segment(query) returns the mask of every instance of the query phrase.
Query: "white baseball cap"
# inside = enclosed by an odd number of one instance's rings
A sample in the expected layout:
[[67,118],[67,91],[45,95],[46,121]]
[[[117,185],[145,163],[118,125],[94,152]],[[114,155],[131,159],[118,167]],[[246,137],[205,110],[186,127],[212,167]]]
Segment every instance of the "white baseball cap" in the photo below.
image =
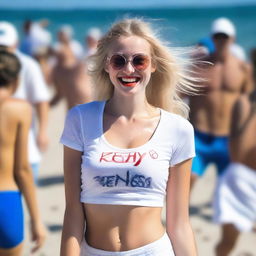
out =
[[15,28],[11,23],[7,22],[0,22],[0,45],[7,46],[7,47],[11,47],[16,45],[18,41],[18,36],[17,32]]
[[74,33],[74,31],[71,25],[65,24],[67,25],[62,25],[59,31],[63,33],[69,38],[71,39]]
[[212,24],[211,33],[212,35],[220,33],[225,34],[230,37],[234,37],[236,35],[236,31],[235,27],[231,21],[229,19],[225,18],[217,18]]
[[89,29],[87,35],[87,37],[90,37],[96,40],[99,40],[102,36],[101,30],[100,29],[96,27],[93,27]]

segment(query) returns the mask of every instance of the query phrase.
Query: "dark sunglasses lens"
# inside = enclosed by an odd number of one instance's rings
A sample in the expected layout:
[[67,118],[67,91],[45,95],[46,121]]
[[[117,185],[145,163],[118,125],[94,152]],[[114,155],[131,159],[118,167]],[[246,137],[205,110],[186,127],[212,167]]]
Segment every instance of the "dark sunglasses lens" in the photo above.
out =
[[133,60],[133,65],[136,69],[141,70],[143,70],[147,68],[149,63],[149,58],[146,56],[140,55],[138,55],[134,57]]
[[223,33],[218,33],[214,34],[214,39],[219,40],[226,40],[230,37],[229,36]]
[[110,60],[110,65],[111,65],[113,69],[120,69],[124,67],[126,62],[125,58],[123,56],[119,55],[113,55]]

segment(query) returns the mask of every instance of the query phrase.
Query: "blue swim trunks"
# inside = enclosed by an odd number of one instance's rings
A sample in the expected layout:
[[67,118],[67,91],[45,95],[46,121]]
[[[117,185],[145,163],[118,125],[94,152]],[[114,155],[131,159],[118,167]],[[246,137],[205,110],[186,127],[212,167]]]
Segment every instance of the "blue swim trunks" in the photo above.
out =
[[0,191],[0,248],[5,249],[9,249],[16,246],[22,242],[24,238],[24,221],[23,212],[21,192],[17,191]]
[[193,160],[192,165],[192,173],[201,176],[205,173],[207,167],[210,163],[214,163],[217,169],[218,175],[221,175],[230,162],[229,152],[228,145],[228,136],[216,136],[195,130],[195,140],[196,156]]

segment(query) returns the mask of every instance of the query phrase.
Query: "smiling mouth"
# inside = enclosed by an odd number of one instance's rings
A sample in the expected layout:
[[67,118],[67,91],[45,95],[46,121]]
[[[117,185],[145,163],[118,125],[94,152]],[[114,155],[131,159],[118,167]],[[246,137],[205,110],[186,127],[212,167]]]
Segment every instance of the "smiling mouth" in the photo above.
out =
[[130,87],[134,87],[140,80],[140,78],[138,77],[121,77],[117,79],[121,82],[121,83],[123,86]]

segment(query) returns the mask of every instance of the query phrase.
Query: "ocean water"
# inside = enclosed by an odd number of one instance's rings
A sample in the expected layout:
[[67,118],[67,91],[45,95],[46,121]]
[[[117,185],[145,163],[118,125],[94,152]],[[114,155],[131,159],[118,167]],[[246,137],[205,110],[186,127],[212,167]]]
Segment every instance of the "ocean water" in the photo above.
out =
[[187,46],[195,44],[201,38],[209,35],[212,21],[219,17],[226,17],[232,20],[237,29],[237,43],[241,45],[248,53],[252,47],[256,47],[256,5],[253,6],[222,7],[206,8],[177,8],[151,9],[125,10],[112,9],[108,10],[92,9],[68,10],[0,10],[0,14],[1,20],[5,20],[13,23],[17,28],[22,39],[22,25],[25,19],[38,20],[46,17],[50,22],[48,29],[52,32],[54,41],[56,38],[56,33],[61,25],[65,24],[69,24],[73,26],[75,33],[74,37],[82,43],[87,32],[90,27],[100,27],[104,33],[113,22],[124,17],[143,17],[152,22],[154,29],[157,29],[162,38],[171,42],[172,46]]

